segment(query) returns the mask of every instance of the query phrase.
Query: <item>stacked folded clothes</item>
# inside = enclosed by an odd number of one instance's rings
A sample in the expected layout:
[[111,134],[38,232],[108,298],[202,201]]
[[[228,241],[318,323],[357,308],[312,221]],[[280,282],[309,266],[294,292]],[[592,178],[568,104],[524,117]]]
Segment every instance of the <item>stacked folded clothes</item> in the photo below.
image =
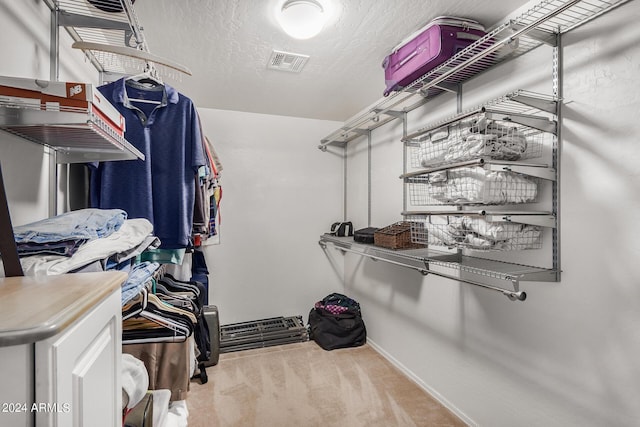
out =
[[527,140],[524,134],[515,127],[481,117],[477,119],[460,123],[457,130],[447,139],[439,142],[423,143],[421,163],[423,167],[430,167],[441,164],[469,160],[481,157],[488,157],[495,160],[504,160],[513,161],[521,159],[527,150]]
[[434,199],[434,204],[505,204],[526,203],[535,201],[537,194],[537,183],[519,174],[506,171],[488,171],[481,167],[470,167],[468,168],[461,168],[429,174],[428,194]]
[[103,210],[97,209],[84,209],[70,212],[21,226],[14,227],[14,235],[19,255],[23,256],[41,254],[50,254],[68,256],[72,256],[82,244],[92,239],[108,236],[119,229],[127,216],[126,212],[118,209]]
[[429,244],[484,250],[518,250],[536,248],[540,246],[541,229],[536,226],[506,222],[488,222],[481,218],[462,216],[449,216],[447,224],[437,224],[428,222],[424,225],[427,230]]
[[147,248],[160,246],[158,238],[152,235],[153,227],[147,219],[128,219],[125,211],[118,209],[81,209],[13,228],[23,270],[25,275],[50,275],[81,271],[101,271],[133,264],[133,260]]

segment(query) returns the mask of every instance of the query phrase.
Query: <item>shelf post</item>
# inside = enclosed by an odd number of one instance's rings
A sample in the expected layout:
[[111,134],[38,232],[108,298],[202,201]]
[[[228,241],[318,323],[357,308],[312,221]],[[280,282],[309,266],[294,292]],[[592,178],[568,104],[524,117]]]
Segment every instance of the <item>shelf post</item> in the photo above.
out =
[[[51,11],[50,36],[50,81],[59,81],[59,61],[60,11],[56,4]],[[57,193],[58,183],[57,162],[55,149],[49,148],[44,151],[48,152],[49,166],[48,213],[50,217],[57,215],[57,206],[58,200]]]
[[560,281],[561,272],[560,253],[561,224],[560,213],[560,186],[561,172],[560,174],[561,163],[560,158],[562,150],[562,117],[563,81],[562,34],[558,33],[556,36],[556,43],[553,49],[553,93],[558,101],[556,104],[556,120],[558,124],[554,144],[552,151],[552,163],[556,173],[556,179],[552,184],[552,196],[553,202],[552,211],[556,219],[556,226],[552,231],[553,246],[552,250],[553,264],[553,269],[556,273],[556,281]]
[[347,205],[348,201],[347,196],[347,189],[348,191],[347,184],[347,144],[345,144],[343,148],[343,221],[347,221]]
[[50,38],[50,80],[54,81],[58,81],[59,77],[59,28],[60,12],[57,6],[51,10]]
[[370,129],[367,133],[367,153],[368,157],[367,178],[368,203],[367,212],[367,227],[371,227],[372,209],[372,133]]

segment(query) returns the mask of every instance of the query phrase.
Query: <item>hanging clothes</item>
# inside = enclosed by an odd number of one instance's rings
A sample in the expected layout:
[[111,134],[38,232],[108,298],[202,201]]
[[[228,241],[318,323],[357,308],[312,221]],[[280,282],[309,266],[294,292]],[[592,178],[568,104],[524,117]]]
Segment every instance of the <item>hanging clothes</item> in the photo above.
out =
[[[149,389],[165,388],[171,390],[171,400],[181,400],[185,398],[197,359],[203,384],[207,381],[204,363],[210,358],[211,348],[209,329],[203,312],[205,287],[200,283],[193,281],[180,281],[164,271],[166,266],[159,266],[153,263],[143,262],[130,273],[129,279],[123,286],[122,314],[123,322],[123,352],[131,354],[143,361],[150,375]],[[146,280],[139,292],[137,284],[140,280]],[[136,289],[132,298],[128,291]]]
[[147,218],[153,225],[154,233],[160,240],[162,249],[184,248],[189,246],[192,233],[196,177],[198,168],[206,164],[199,121],[192,101],[169,85],[161,84],[152,87],[124,78],[98,88],[124,116],[126,123],[125,139],[145,155],[145,160],[132,160],[92,164],[90,199],[91,207],[124,209],[130,218]]

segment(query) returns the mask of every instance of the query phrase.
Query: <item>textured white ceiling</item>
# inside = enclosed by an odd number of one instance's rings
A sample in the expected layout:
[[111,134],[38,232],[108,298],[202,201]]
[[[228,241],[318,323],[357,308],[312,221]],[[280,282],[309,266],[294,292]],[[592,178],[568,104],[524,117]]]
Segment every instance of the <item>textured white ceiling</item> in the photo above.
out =
[[[275,22],[274,12],[284,0],[137,0],[134,5],[151,52],[183,64],[192,70],[194,76],[186,76],[180,81],[167,81],[193,100],[200,107],[343,121],[380,98],[384,87],[384,76],[381,63],[387,52],[406,36],[437,16],[444,15],[462,16],[478,20],[488,28],[500,22],[528,0],[321,0],[335,13],[319,36],[309,40],[296,40],[287,36]],[[266,68],[272,49],[310,55],[309,61],[300,74],[271,70]]]

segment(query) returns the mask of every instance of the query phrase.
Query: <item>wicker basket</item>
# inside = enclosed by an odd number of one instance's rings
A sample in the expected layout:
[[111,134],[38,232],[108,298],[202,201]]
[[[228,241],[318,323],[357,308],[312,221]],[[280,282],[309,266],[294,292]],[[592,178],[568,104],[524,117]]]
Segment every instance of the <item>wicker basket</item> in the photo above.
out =
[[377,246],[393,249],[404,249],[420,247],[420,245],[412,242],[411,237],[411,224],[408,222],[398,222],[383,228],[381,228],[374,233],[374,244]]

